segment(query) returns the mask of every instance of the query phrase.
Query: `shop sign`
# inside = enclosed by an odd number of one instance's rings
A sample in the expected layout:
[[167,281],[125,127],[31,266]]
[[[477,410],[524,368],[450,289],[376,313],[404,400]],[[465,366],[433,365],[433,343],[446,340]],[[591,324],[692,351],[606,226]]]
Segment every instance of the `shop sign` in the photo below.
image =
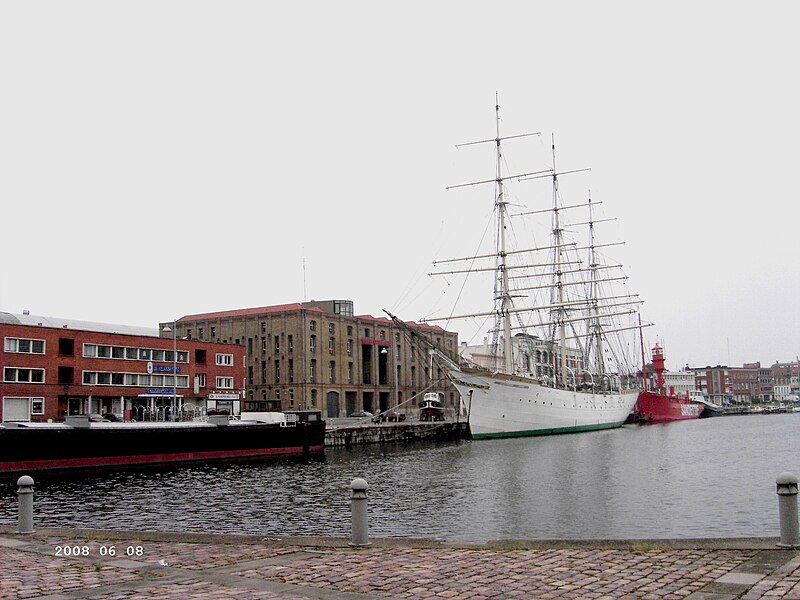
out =
[[171,388],[148,388],[147,393],[157,395],[175,395],[175,390]]
[[233,392],[235,393],[208,393],[208,400],[239,400],[240,398],[239,393]]

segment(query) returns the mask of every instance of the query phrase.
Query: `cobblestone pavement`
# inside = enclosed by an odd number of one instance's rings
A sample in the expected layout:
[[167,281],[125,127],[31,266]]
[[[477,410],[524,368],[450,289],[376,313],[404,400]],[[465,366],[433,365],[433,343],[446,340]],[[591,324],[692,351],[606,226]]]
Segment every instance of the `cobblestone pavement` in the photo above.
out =
[[775,540],[656,542],[525,542],[475,546],[458,546],[423,540],[372,540],[372,546],[351,548],[346,540],[334,538],[273,538],[128,532],[91,532],[83,530],[43,529],[28,535],[17,534],[10,528],[0,528],[0,600],[24,598],[118,600],[142,598],[194,600],[227,599],[272,599],[469,598],[536,598],[624,599],[643,598],[707,600],[786,598],[800,598],[800,553],[775,548]]

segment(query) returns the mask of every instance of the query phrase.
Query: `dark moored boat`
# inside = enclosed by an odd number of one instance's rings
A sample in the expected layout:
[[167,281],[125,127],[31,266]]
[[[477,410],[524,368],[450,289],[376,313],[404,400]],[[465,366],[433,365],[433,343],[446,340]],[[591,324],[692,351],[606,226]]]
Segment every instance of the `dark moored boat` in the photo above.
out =
[[298,411],[291,413],[269,413],[272,417],[252,420],[229,420],[227,416],[209,417],[209,422],[152,423],[130,423],[90,422],[88,416],[69,418],[67,423],[5,423],[0,426],[0,474],[134,465],[176,463],[245,459],[249,460],[273,457],[319,455],[324,453],[325,424],[319,411]]

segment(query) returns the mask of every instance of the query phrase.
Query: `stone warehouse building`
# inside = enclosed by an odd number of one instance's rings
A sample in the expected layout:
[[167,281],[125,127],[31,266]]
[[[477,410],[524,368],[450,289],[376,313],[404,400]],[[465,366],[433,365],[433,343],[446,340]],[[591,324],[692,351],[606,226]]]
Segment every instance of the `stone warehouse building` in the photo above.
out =
[[[416,408],[425,392],[437,392],[447,408],[458,407],[458,395],[436,363],[431,360],[428,346],[404,327],[387,318],[354,315],[352,300],[329,300],[232,310],[185,316],[175,321],[178,338],[244,345],[246,372],[244,410],[321,409],[326,418],[344,417],[361,410],[377,413],[399,406],[401,411]],[[452,359],[457,361],[458,335],[435,326],[407,322],[408,327],[440,349]]]

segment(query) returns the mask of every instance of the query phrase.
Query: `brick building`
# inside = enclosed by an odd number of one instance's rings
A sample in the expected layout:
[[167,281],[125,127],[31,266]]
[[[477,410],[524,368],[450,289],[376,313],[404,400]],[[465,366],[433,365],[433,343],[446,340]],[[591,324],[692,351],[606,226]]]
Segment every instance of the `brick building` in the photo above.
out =
[[793,401],[800,395],[800,361],[795,362],[776,362],[770,368],[772,383],[773,400],[784,402]]
[[[377,413],[399,405],[401,409],[417,408],[423,392],[436,391],[449,408],[457,407],[457,393],[430,358],[426,344],[390,319],[353,314],[353,302],[348,300],[330,300],[233,310],[185,316],[177,320],[178,335],[187,338],[245,345],[246,354],[246,408],[259,410],[320,409],[327,418],[345,416],[361,410]],[[436,326],[406,323],[416,334],[425,338],[455,360],[458,347],[457,334]]]
[[227,408],[234,411],[242,396],[245,371],[243,346],[183,340],[169,332],[168,338],[159,337],[159,330],[0,312],[0,336],[3,340],[3,350],[0,354],[0,421],[62,421],[66,415],[110,413],[136,419],[162,420],[203,413],[209,408]]
[[695,374],[695,388],[701,391],[712,402],[716,404],[750,404],[761,399],[762,379],[762,370],[759,363],[746,363],[741,367],[731,367],[719,365],[713,367],[709,366],[691,369]]

